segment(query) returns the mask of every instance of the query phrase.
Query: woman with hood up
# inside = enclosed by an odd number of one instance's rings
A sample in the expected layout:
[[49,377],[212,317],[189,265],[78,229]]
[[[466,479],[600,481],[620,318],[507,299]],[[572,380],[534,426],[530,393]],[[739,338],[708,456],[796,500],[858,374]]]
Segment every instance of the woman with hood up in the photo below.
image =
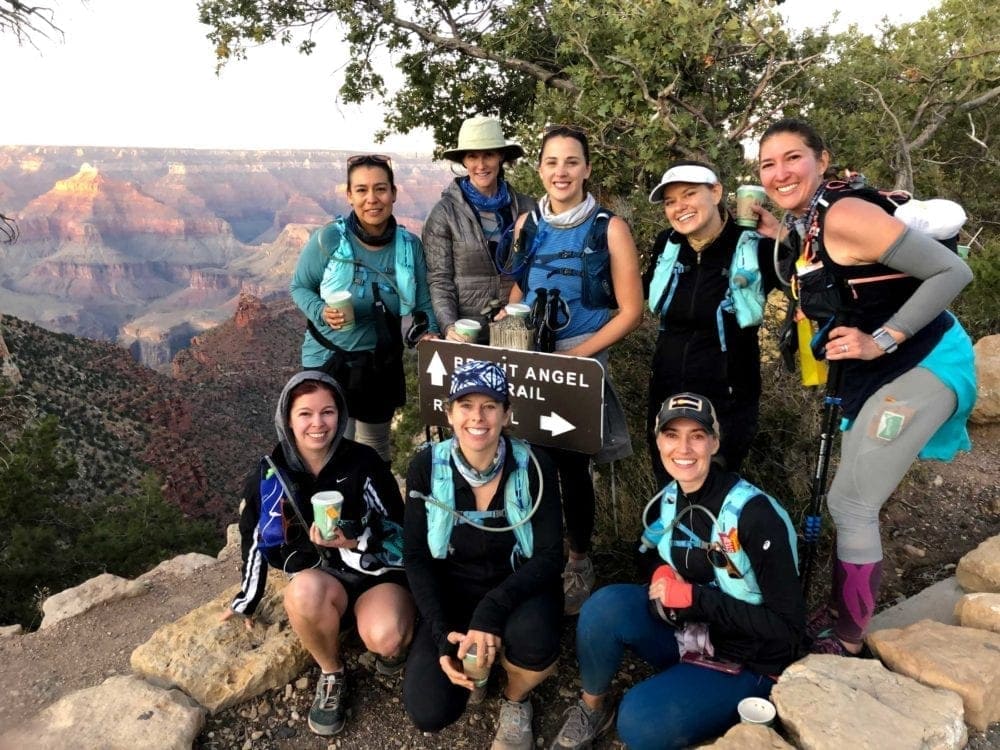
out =
[[[270,455],[263,458],[247,478],[240,520],[243,566],[242,587],[221,619],[243,614],[248,628],[253,628],[252,616],[263,597],[268,565],[282,571],[291,578],[283,597],[291,626],[322,670],[307,722],[313,733],[333,736],[343,728],[346,716],[345,687],[346,669],[339,650],[339,638],[345,618],[353,613],[360,638],[376,656],[376,670],[389,676],[402,670],[413,629],[415,610],[402,568],[401,529],[404,510],[398,487],[387,466],[373,449],[344,437],[348,415],[344,396],[337,382],[323,372],[306,370],[292,377],[283,389],[274,416],[279,441]],[[344,495],[341,518],[331,538],[324,539],[313,520],[311,497],[317,492],[334,490]]]

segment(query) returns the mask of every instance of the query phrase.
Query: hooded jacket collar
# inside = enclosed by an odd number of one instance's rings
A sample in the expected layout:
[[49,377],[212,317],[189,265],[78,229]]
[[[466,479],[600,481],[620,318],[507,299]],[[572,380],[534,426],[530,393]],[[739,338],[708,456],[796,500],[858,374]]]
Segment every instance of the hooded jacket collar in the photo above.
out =
[[317,370],[305,370],[294,375],[285,385],[279,398],[274,417],[275,427],[281,449],[285,457],[288,467],[293,470],[307,472],[308,468],[302,458],[295,444],[294,437],[288,427],[290,408],[290,394],[293,389],[304,381],[311,380],[319,381],[331,387],[333,391],[338,413],[337,428],[326,457],[323,462],[324,468],[334,454],[343,438],[349,416],[345,397],[337,381],[327,374]]

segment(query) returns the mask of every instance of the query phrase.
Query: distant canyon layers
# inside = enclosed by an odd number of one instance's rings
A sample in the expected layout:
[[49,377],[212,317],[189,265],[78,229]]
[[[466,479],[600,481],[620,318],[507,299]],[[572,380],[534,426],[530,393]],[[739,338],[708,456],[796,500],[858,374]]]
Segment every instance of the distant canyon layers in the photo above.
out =
[[[15,245],[0,245],[0,310],[55,331],[119,342],[144,364],[166,371],[175,353],[187,346],[192,337],[232,317],[242,291],[267,300],[285,295],[298,253],[313,228],[348,210],[344,195],[346,151],[259,151],[27,146],[0,146],[0,212],[17,219],[21,237]],[[446,163],[432,161],[429,156],[392,156],[398,192],[395,214],[401,223],[416,233],[452,175]]]

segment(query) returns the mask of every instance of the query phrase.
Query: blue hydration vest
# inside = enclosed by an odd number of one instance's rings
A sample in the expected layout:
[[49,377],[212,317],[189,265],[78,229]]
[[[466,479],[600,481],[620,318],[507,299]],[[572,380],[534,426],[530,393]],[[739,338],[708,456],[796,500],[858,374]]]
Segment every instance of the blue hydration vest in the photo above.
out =
[[[763,599],[750,561],[738,538],[738,527],[739,517],[747,501],[760,495],[766,497],[786,527],[795,564],[798,570],[797,536],[790,518],[782,506],[773,498],[743,479],[739,479],[727,495],[717,518],[714,531],[715,539],[709,541],[718,543],[742,577],[736,578],[730,575],[725,568],[713,567],[715,583],[724,593],[752,605],[760,605]],[[644,545],[648,542],[655,545],[661,558],[673,566],[671,551],[673,547],[698,547],[703,541],[675,540],[673,533],[667,534],[666,530],[671,529],[677,510],[677,483],[673,480],[662,492],[660,507],[660,517],[644,531]],[[677,527],[693,538],[694,533],[680,522]]]
[[[733,256],[728,274],[729,287],[717,310],[717,325],[721,350],[727,351],[722,314],[726,312],[735,315],[738,324],[742,329],[762,324],[765,299],[758,257],[758,242],[761,238],[760,234],[750,230],[742,232]],[[680,243],[669,241],[659,257],[649,289],[649,308],[655,315],[663,317],[669,308],[678,285],[680,275],[687,269],[677,261],[680,249]]]
[[416,250],[416,238],[399,225],[395,233],[394,278],[390,278],[357,260],[347,234],[348,230],[341,216],[321,229],[318,239],[320,247],[329,253],[329,259],[320,284],[320,295],[324,297],[331,292],[349,290],[352,284],[359,285],[355,277],[358,267],[363,267],[378,274],[394,286],[399,298],[400,316],[408,315],[413,311],[416,299],[416,276],[414,266],[414,257]]
[[[455,515],[444,508],[455,509],[455,498],[451,464],[453,438],[434,444],[432,452],[431,496],[445,508],[431,503],[426,504],[429,551],[434,558],[443,559],[447,556],[451,533],[456,520]],[[510,438],[516,467],[505,483],[503,511],[457,511],[462,518],[479,523],[488,518],[505,517],[511,526],[529,517],[533,504],[530,495],[528,468],[530,449],[527,443],[515,438]],[[516,541],[513,560],[518,556],[522,559],[531,558],[533,551],[532,525],[524,522],[513,530]]]
[[[611,274],[608,235],[609,223],[614,214],[599,206],[593,220],[582,249],[574,252],[566,251],[557,253],[537,254],[535,244],[543,244],[545,233],[537,231],[541,217],[539,209],[531,212],[522,227],[519,241],[528,255],[522,276],[517,279],[520,287],[527,293],[526,283],[533,265],[548,271],[549,278],[555,274],[581,277],[581,303],[584,308],[597,310],[618,309],[618,304],[614,292]],[[554,266],[549,261],[568,258],[581,258],[580,270]]]
[[[259,545],[263,551],[280,547],[287,541],[286,536],[287,524],[284,517],[283,498],[283,488],[275,470],[261,460],[259,487],[260,495],[260,511],[258,521]],[[293,502],[290,498],[287,502]]]

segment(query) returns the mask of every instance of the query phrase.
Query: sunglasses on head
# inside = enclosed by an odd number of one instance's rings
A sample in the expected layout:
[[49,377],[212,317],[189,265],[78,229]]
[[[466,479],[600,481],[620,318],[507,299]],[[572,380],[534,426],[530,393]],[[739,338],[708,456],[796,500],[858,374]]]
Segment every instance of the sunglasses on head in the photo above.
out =
[[347,167],[352,168],[357,166],[368,165],[391,166],[391,157],[383,154],[360,154],[351,156],[347,160]]

